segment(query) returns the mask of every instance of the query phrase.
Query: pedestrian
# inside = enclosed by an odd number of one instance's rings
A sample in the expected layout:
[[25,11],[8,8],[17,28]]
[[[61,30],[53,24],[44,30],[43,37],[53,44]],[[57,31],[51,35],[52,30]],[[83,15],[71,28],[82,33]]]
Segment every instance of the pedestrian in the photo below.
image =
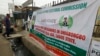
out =
[[8,38],[9,37],[10,31],[10,15],[8,14],[6,14],[6,17],[4,19],[4,23],[6,31],[5,32],[3,35],[5,37],[6,34]]

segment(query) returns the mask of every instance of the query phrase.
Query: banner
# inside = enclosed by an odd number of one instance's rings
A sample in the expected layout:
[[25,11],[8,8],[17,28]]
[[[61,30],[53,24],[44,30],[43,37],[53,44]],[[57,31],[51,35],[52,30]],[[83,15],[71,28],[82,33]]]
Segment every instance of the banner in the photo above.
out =
[[95,22],[97,12],[99,5],[100,0],[99,2],[99,0],[85,0],[83,1],[79,1],[73,2],[66,4],[61,5],[48,8],[46,8],[39,10],[35,12],[34,11],[33,18],[35,15],[35,22],[34,29],[30,29],[30,36],[37,40],[45,47],[52,52],[56,54],[55,56],[86,56],[88,51],[92,36],[92,34]]
[[[90,52],[90,56],[100,56],[100,42],[95,40],[93,40],[92,43]],[[99,39],[99,38],[98,37],[98,39]]]

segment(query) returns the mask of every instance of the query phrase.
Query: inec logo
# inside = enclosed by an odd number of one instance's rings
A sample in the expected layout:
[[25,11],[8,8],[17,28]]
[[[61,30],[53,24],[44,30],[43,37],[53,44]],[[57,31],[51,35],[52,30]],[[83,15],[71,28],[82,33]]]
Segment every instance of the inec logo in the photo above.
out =
[[73,18],[70,16],[61,16],[59,20],[59,25],[62,27],[68,27],[68,29],[72,27],[73,23]]

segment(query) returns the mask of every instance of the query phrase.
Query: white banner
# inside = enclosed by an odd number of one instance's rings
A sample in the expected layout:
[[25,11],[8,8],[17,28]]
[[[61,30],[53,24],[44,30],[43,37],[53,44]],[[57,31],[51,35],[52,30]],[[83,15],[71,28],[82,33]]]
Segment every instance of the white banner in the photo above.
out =
[[[68,53],[69,54],[71,54],[68,56],[86,56],[86,54],[88,51],[92,36],[94,26],[96,18],[97,11],[99,6],[99,0],[83,0],[85,1],[81,0],[83,1],[79,1],[66,4],[53,7],[42,9],[35,12],[33,13],[36,14],[32,16],[36,16],[36,19],[34,29],[36,31],[43,34],[44,35],[39,37],[43,38],[46,43],[50,45],[60,49]],[[82,54],[84,55],[81,55]]]

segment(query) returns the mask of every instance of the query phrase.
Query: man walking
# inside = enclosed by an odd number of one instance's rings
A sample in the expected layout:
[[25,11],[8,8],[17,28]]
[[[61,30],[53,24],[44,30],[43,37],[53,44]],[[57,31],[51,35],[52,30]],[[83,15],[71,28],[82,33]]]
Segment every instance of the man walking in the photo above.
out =
[[10,15],[8,14],[6,14],[6,16],[4,20],[4,23],[6,31],[3,35],[5,37],[6,34],[8,38],[9,37],[10,31],[10,22],[9,18],[10,20]]

